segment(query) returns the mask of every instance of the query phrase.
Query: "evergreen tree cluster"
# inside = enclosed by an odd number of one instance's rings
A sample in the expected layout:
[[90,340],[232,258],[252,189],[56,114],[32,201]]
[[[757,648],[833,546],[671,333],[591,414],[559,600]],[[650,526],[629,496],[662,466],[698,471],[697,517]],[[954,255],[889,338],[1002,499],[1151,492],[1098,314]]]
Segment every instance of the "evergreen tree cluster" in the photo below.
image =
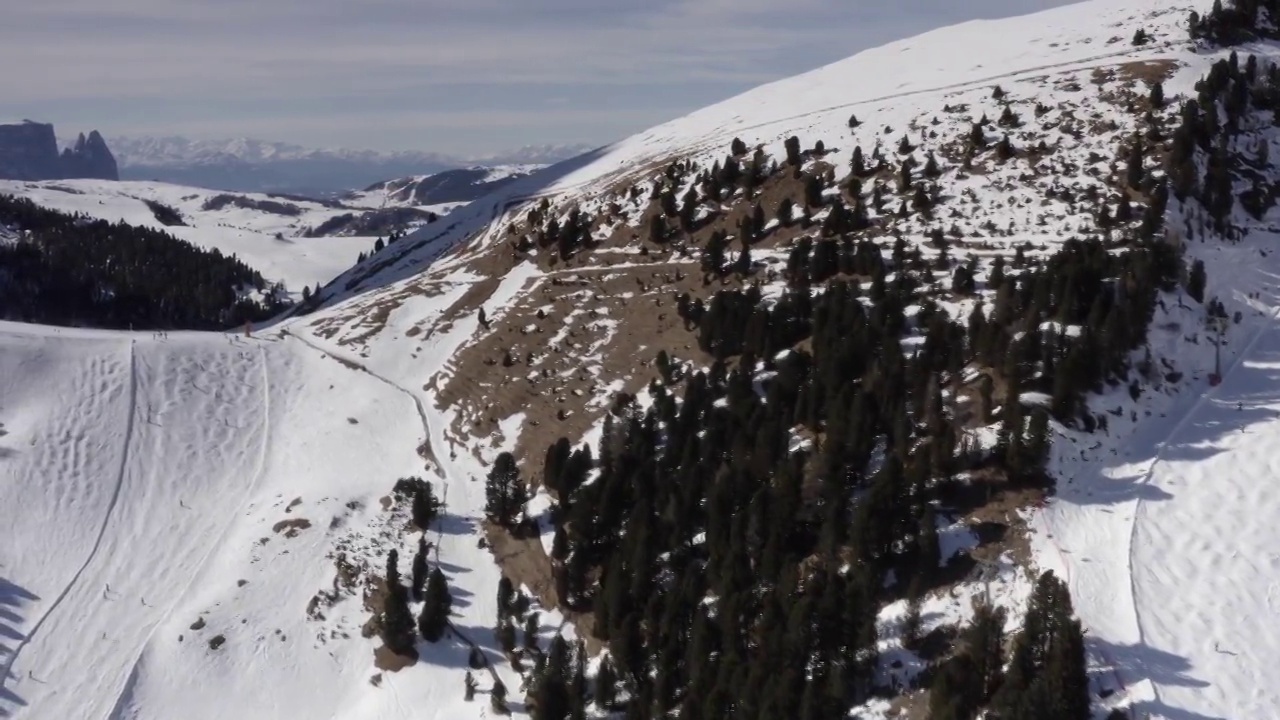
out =
[[[1212,220],[1214,232],[1229,238],[1237,233],[1228,223],[1237,200],[1254,218],[1261,219],[1280,196],[1280,189],[1260,171],[1271,166],[1265,138],[1255,145],[1243,142],[1246,133],[1273,125],[1280,116],[1280,65],[1264,65],[1252,54],[1244,61],[1233,51],[1230,56],[1215,63],[1196,86],[1197,96],[1186,101],[1180,111],[1178,125],[1173,134],[1166,164],[1172,192],[1180,200],[1197,199]],[[1242,176],[1249,180],[1249,189],[1237,195],[1235,188],[1237,178]],[[1269,112],[1273,122],[1264,126],[1258,120]]]
[[1091,714],[1082,627],[1074,617],[1067,587],[1051,573],[1045,573],[1038,581],[1020,632],[1015,639],[1010,657],[1005,657],[1003,631],[1005,612],[983,605],[977,606],[972,624],[961,634],[959,651],[937,669],[930,686],[929,708],[931,720],[972,720],[983,707],[988,708],[987,717],[1003,720],[1087,720]]
[[1193,10],[1188,25],[1192,39],[1202,40],[1225,46],[1234,45],[1262,38],[1276,38],[1278,34],[1276,19],[1280,19],[1280,0],[1229,0],[1225,3],[1221,0],[1214,0],[1211,10],[1203,16]]
[[[1052,192],[1094,204],[1094,223],[1043,260],[1030,261],[1022,249],[987,266],[950,262],[948,234],[935,228],[925,240],[940,253],[927,262],[920,248],[878,224],[897,192],[900,211],[929,219],[940,169],[931,153],[922,169],[910,157],[920,148],[903,136],[894,162],[877,146],[870,159],[855,147],[849,175],[837,184],[829,171],[807,170],[800,139],[787,139],[785,169],[805,190],[773,209],[779,226],[810,229],[815,208],[830,208],[822,226],[799,234],[789,248],[782,292],[766,297],[749,256],[752,245],[767,235],[768,212],[752,194],[778,167],[740,141],[709,171],[682,160],[654,190],[665,242],[673,242],[732,198],[743,203],[736,230],[710,232],[701,253],[705,287],[733,273],[741,277],[699,297],[677,296],[677,311],[713,363],[702,373],[661,353],[646,410],[624,401],[611,410],[596,454],[562,439],[546,450],[542,481],[557,499],[552,560],[557,595],[568,610],[594,613],[594,632],[609,648],[609,661],[590,689],[574,678],[572,650],[552,650],[558,661],[538,666],[535,694],[554,717],[576,717],[588,696],[636,717],[811,718],[839,716],[873,692],[878,608],[890,599],[918,598],[938,581],[937,513],[956,509],[958,474],[982,465],[1012,483],[1045,483],[1053,419],[1091,431],[1106,420],[1087,411],[1087,394],[1133,381],[1131,357],[1143,345],[1160,296],[1184,279],[1191,298],[1206,303],[1204,265],[1195,262],[1186,270],[1163,225],[1169,195],[1198,201],[1224,234],[1236,200],[1259,218],[1280,194],[1265,181],[1266,150],[1241,139],[1280,108],[1280,69],[1234,55],[1216,63],[1178,114],[1172,137],[1154,112],[1167,104],[1161,85],[1153,84],[1143,127],[1121,141],[1111,194]],[[1048,574],[1040,579],[1022,629],[1008,647],[1003,613],[984,606],[931,676],[930,717],[1075,720],[1090,716],[1082,634],[1063,584]],[[513,524],[527,498],[513,458],[491,472],[491,518]],[[949,274],[952,293],[983,298],[967,318],[950,318],[931,297],[939,270]],[[972,153],[989,147],[988,126],[1015,128],[1023,121],[1007,107],[997,121],[975,124]],[[976,451],[963,438],[966,425],[997,423],[996,447]],[[498,626],[504,647],[515,647],[515,627],[505,614]],[[1270,2],[1232,8],[1269,18]],[[1225,10],[1197,24],[1202,30],[1230,16]],[[1031,407],[1021,399],[1033,391],[1049,398]],[[1239,178],[1253,178],[1250,191],[1234,192]]]
[[[235,257],[197,247],[162,231],[49,210],[26,199],[0,195],[0,225],[17,233],[18,241],[0,245],[0,303],[7,319],[65,325],[85,324],[116,329],[224,329],[271,317],[286,308],[283,288],[269,285],[260,274]],[[264,294],[261,302],[246,296],[253,289]]]
[[[398,498],[410,502],[411,521],[421,532],[412,562],[410,581],[406,587],[400,573],[398,551],[393,548],[388,552],[386,572],[383,578],[382,611],[374,619],[373,624],[388,649],[400,656],[417,658],[415,644],[418,636],[429,642],[437,642],[442,638],[448,626],[452,600],[445,576],[439,566],[431,567],[428,557],[431,546],[426,539],[426,531],[445,506],[436,498],[430,482],[416,477],[398,479],[392,491]],[[415,618],[411,603],[422,603]]]
[[[676,309],[714,362],[708,371],[677,373],[669,357],[660,357],[647,411],[624,403],[609,414],[597,458],[562,439],[547,449],[543,482],[557,497],[552,562],[558,597],[568,609],[595,613],[595,634],[610,647],[612,691],[635,717],[659,717],[678,708],[682,717],[818,718],[836,716],[871,693],[876,656],[876,612],[891,597],[918,597],[936,581],[940,559],[935,516],[954,496],[959,472],[981,465],[999,467],[1010,482],[1046,482],[1050,417],[1092,429],[1098,420],[1085,411],[1084,395],[1128,378],[1130,354],[1143,343],[1160,292],[1173,289],[1180,272],[1178,252],[1163,240],[1164,183],[1147,172],[1147,145],[1130,145],[1124,181],[1146,204],[1135,209],[1124,192],[1114,214],[1106,204],[1097,215],[1099,232],[1065,241],[1053,256],[1033,263],[1019,250],[1010,264],[998,259],[983,278],[974,261],[954,267],[952,290],[990,297],[964,321],[950,317],[931,298],[934,271],[950,268],[945,234],[929,235],[940,259],[926,262],[918,246],[865,233],[890,192],[878,181],[864,198],[861,182],[887,163],[878,148],[870,163],[856,149],[853,169],[839,198],[824,193],[831,177],[813,174],[802,209],[818,200],[832,208],[824,227],[796,239],[786,263],[784,292],[767,301],[758,282],[714,291],[707,300],[679,295]],[[1042,675],[1039,656],[1008,681],[1001,674],[1001,616],[980,617],[955,668],[944,671],[960,699],[939,693],[950,717],[972,717],[978,708],[1019,707]],[[702,254],[708,279],[736,270],[749,278],[751,265],[742,261],[764,224],[759,204],[741,222],[736,261],[727,232],[711,233]],[[490,517],[511,524],[524,504],[514,459],[499,459],[490,473]],[[962,397],[976,395],[978,422],[999,421],[998,446],[978,452],[962,444]],[[700,197],[724,196],[728,182],[740,189],[744,173],[736,152],[700,179]],[[1021,396],[1034,390],[1051,396],[1049,407],[1024,407]],[[788,142],[788,164],[805,179],[799,142]],[[911,163],[903,163],[901,192],[916,187]],[[683,212],[675,197],[659,201],[673,217]],[[499,635],[515,641],[509,618],[499,623]],[[908,333],[924,338],[907,353],[902,340]],[[779,224],[793,220],[789,203],[778,208]],[[797,434],[814,442],[792,451]],[[922,178],[940,174],[932,159]],[[977,369],[980,382],[964,380]]]

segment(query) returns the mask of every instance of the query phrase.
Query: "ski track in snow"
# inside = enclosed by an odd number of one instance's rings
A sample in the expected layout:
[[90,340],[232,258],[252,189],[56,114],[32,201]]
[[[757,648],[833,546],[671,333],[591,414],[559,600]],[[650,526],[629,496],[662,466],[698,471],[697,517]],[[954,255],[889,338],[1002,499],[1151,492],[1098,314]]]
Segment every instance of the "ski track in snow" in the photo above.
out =
[[[1223,717],[1265,717],[1280,705],[1269,660],[1280,648],[1280,639],[1268,618],[1271,579],[1278,568],[1273,550],[1280,542],[1274,519],[1280,516],[1280,501],[1272,489],[1277,473],[1275,450],[1279,428],[1280,403],[1274,390],[1280,350],[1280,333],[1272,322],[1254,338],[1214,392],[1208,393],[1172,434],[1146,479],[1164,494],[1160,501],[1139,501],[1134,514],[1131,571],[1140,642],[1152,651],[1143,671],[1152,678],[1152,716],[1181,720]],[[1202,582],[1209,592],[1198,592],[1194,586]]]
[[[419,416],[424,434],[423,443],[430,448],[432,444],[432,428],[421,399],[413,392],[353,359],[325,348],[301,334],[288,333],[288,337],[295,338],[308,347],[343,364],[355,367],[410,398],[413,402]],[[481,653],[485,660],[485,667],[495,679],[499,677],[494,668],[489,654],[458,627],[451,616],[446,622],[453,633],[464,643],[472,649]],[[436,461],[428,463],[439,479],[446,480],[447,475],[437,457]],[[435,547],[436,561],[439,565],[439,551],[443,541],[443,527],[438,527],[437,532],[437,541]],[[443,485],[443,501],[447,503],[449,483]],[[466,517],[473,522],[476,518]],[[434,448],[431,451],[434,458]]]
[[182,589],[172,600],[162,615],[152,626],[130,666],[128,674],[116,697],[108,719],[123,717],[130,690],[136,682],[140,661],[157,629],[168,619],[183,602],[192,586],[202,574],[210,559],[224,544],[233,530],[236,523],[262,483],[265,473],[267,457],[271,444],[271,413],[269,372],[264,347],[259,343],[257,353],[261,369],[262,414],[260,451],[253,479],[239,503],[235,513],[229,514],[216,543],[208,543],[206,552],[190,573]]
[[[1280,317],[1280,307],[1277,307],[1260,326],[1253,336],[1224,371],[1219,386],[1207,388],[1173,427],[1166,439],[1157,446],[1157,451],[1144,475],[1137,484],[1141,486],[1149,486],[1172,443],[1178,439],[1206,404],[1214,399],[1221,391],[1228,379],[1234,375],[1264,336],[1274,331],[1276,322]],[[1129,578],[1131,600],[1136,626],[1138,644],[1146,644],[1143,628],[1141,607],[1138,601],[1139,593],[1136,569],[1139,565],[1134,562],[1139,523],[1145,500],[1142,494],[1138,492],[1130,522],[1130,530],[1126,555],[1127,562],[1126,571]],[[1150,687],[1154,702],[1159,703],[1159,684],[1152,683]]]
[[130,377],[129,398],[130,410],[128,414],[121,459],[113,490],[93,545],[84,560],[71,579],[64,587],[37,621],[18,643],[10,654],[0,674],[0,689],[8,684],[11,670],[16,663],[22,651],[36,636],[44,625],[56,612],[97,556],[113,516],[123,486],[129,458],[129,447],[132,441],[134,421],[136,413],[137,381],[135,343],[131,340],[129,344],[129,373]]

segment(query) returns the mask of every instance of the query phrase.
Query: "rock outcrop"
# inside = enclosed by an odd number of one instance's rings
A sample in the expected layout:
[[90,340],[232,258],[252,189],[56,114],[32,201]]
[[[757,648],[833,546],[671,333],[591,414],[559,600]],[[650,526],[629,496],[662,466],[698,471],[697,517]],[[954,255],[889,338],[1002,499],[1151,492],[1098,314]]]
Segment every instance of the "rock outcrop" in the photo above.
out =
[[72,178],[89,178],[119,180],[119,175],[116,161],[99,132],[94,129],[87,137],[81,132],[73,148],[64,149],[60,158],[64,174],[63,177]]
[[59,153],[53,125],[26,120],[15,124],[0,124],[0,179],[40,180],[74,178],[119,179],[117,164],[101,135],[95,130],[87,136],[80,134],[74,146]]

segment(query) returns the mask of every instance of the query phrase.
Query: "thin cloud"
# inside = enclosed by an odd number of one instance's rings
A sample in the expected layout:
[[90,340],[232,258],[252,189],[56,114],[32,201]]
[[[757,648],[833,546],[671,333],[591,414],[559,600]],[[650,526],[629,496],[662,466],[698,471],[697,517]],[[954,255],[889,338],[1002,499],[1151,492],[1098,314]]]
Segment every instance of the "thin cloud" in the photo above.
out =
[[[0,65],[39,70],[0,74],[0,96],[18,113],[101,128],[113,134],[230,132],[313,143],[431,148],[455,146],[438,121],[432,133],[413,133],[410,123],[477,113],[476,118],[527,117],[549,97],[559,98],[556,133],[579,136],[583,142],[604,142],[767,81],[815,67],[896,38],[960,20],[1028,12],[1063,3],[1059,0],[900,0],[894,3],[826,0],[666,0],[626,4],[611,0],[540,0],[536,4],[494,0],[150,0],[47,0],[8,7],[0,31]],[[547,128],[539,123],[502,125],[483,119],[467,131],[480,150],[544,141]],[[338,111],[354,105],[373,109],[366,125],[346,122]]]

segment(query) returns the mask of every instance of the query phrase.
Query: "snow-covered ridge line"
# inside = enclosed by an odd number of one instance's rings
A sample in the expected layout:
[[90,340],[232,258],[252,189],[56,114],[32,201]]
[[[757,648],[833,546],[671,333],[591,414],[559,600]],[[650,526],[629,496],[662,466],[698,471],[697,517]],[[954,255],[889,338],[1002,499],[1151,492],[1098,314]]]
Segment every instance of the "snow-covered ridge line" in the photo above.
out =
[[410,161],[451,166],[542,164],[563,159],[590,149],[588,145],[531,145],[513,150],[470,157],[430,151],[388,151],[353,149],[339,147],[315,148],[292,143],[246,138],[224,139],[193,139],[180,136],[113,136],[107,141],[123,166],[150,166],[159,167],[236,162],[250,164],[306,160],[338,160],[351,162]]

